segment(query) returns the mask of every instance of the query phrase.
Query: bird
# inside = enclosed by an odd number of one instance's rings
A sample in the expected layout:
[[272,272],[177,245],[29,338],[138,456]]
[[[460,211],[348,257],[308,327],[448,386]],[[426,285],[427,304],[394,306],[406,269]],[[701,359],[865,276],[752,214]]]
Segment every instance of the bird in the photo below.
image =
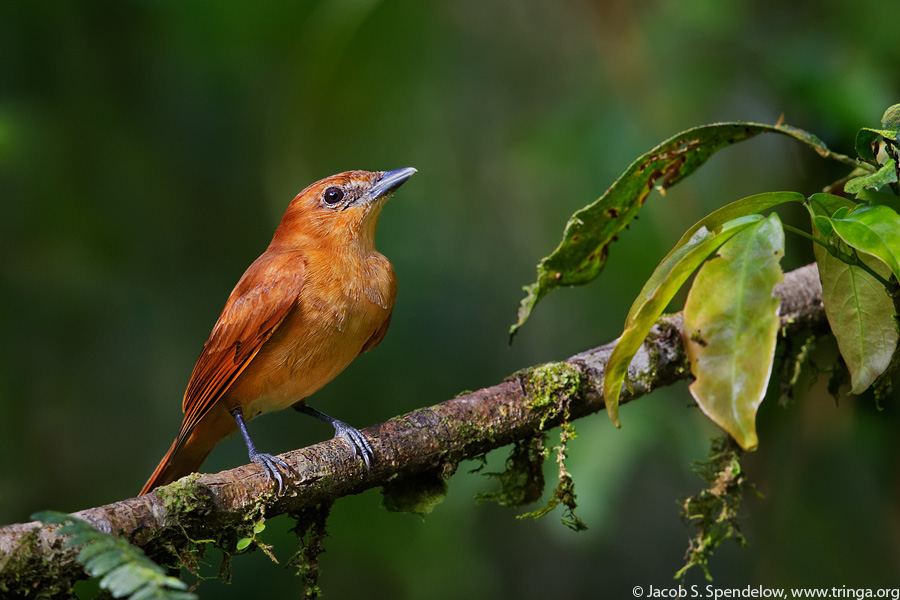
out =
[[268,478],[277,481],[279,494],[284,486],[280,468],[291,474],[291,468],[281,459],[256,449],[245,423],[261,414],[291,407],[332,425],[336,437],[348,442],[354,457],[360,456],[368,469],[375,454],[362,432],[307,405],[306,399],[342,372],[356,357],[380,344],[390,324],[398,284],[390,261],[375,249],[374,236],[380,212],[392,193],[418,171],[412,167],[386,171],[349,171],[328,177],[308,186],[290,202],[265,252],[251,264],[232,291],[197,360],[183,398],[184,419],[175,441],[141,490],[140,496],[198,470],[218,442],[240,431],[246,445],[250,461],[261,466]]

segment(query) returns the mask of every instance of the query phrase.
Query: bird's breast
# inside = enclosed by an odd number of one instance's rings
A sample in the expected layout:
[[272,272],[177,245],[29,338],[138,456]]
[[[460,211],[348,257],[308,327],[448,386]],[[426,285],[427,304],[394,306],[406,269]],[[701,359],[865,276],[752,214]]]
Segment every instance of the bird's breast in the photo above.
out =
[[396,297],[396,282],[390,263],[380,254],[380,260],[362,261],[343,269],[326,269],[308,274],[310,278],[297,299],[296,304],[229,391],[231,403],[241,403],[247,418],[266,412],[283,409],[311,395],[344,370],[389,317]]

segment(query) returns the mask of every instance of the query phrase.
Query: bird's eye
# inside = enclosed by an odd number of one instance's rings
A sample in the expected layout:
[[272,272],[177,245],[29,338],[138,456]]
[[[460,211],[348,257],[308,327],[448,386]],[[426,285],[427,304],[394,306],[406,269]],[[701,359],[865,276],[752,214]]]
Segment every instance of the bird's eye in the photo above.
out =
[[325,190],[323,197],[324,201],[328,204],[333,205],[339,202],[344,197],[344,193],[340,188],[336,187],[330,187]]

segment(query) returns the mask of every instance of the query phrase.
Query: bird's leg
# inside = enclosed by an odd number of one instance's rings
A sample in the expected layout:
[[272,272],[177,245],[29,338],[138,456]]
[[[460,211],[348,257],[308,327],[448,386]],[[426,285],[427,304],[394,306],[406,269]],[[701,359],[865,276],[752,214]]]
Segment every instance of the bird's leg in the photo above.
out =
[[281,473],[278,467],[281,466],[289,473],[293,471],[283,460],[267,453],[259,452],[256,448],[250,436],[245,424],[241,408],[236,408],[230,413],[234,418],[245,441],[251,461],[261,466],[265,472],[267,477],[267,483],[272,477],[278,482],[278,493],[280,494],[283,488],[283,482]]
[[335,438],[339,438],[343,439],[349,443],[354,457],[360,454],[365,463],[367,470],[370,470],[371,461],[374,456],[374,451],[365,436],[357,429],[343,422],[306,405],[303,401],[293,404],[293,408],[300,412],[314,417],[331,425],[335,431]]

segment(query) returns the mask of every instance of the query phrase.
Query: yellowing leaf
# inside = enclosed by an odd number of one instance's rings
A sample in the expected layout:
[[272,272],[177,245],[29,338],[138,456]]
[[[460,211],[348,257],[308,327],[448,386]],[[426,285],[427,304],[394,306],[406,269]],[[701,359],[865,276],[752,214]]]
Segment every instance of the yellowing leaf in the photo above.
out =
[[783,279],[780,260],[784,252],[784,235],[779,217],[775,213],[743,230],[721,247],[717,257],[706,263],[698,272],[685,305],[683,338],[695,380],[690,387],[691,393],[705,414],[726,431],[746,450],[756,449],[758,443],[755,422],[756,412],[764,396],[771,373],[779,323],[778,313],[779,299],[772,296],[773,287]]
[[717,234],[702,227],[696,230],[688,241],[681,243],[666,256],[646,283],[632,306],[626,319],[625,328],[610,356],[605,369],[603,386],[604,398],[608,414],[613,423],[619,428],[618,405],[621,390],[629,365],[652,327],[674,295],[687,279],[708,256],[734,235],[761,219],[760,215],[749,215],[723,224]]

